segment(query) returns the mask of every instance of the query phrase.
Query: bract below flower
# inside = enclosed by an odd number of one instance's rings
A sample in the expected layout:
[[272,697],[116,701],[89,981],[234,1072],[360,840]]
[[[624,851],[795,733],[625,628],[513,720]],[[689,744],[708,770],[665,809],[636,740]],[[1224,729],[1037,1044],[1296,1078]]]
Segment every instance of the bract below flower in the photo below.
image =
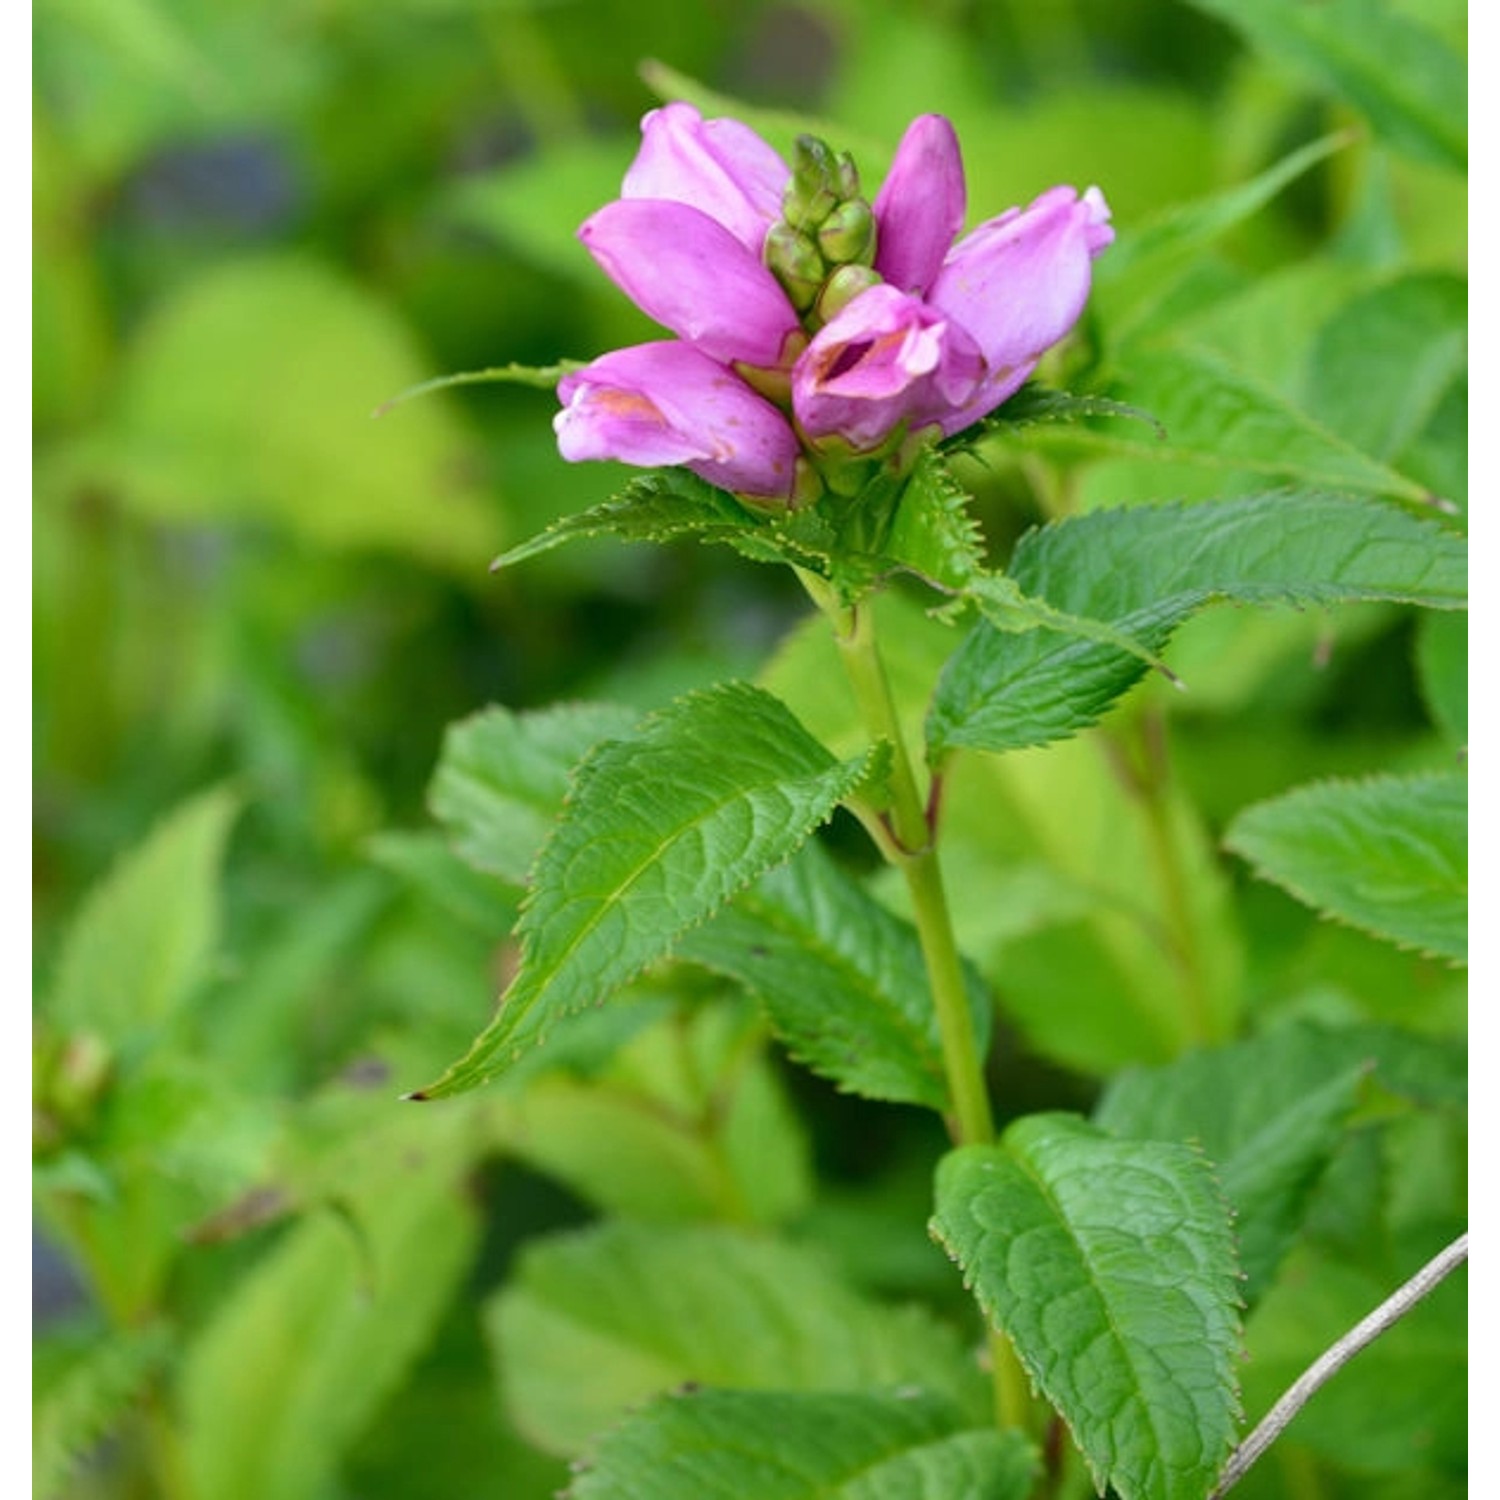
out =
[[643,466],[682,465],[722,489],[759,497],[789,498],[794,484],[799,445],[785,416],[726,368],[685,343],[666,341],[617,350],[564,377],[557,390],[564,407],[553,420],[562,456],[567,460],[612,459]]
[[942,423],[947,414],[973,400],[987,368],[978,346],[962,327],[891,285],[880,284],[863,291],[820,331],[792,369],[793,408],[801,428],[812,440],[835,435],[860,452],[876,447],[903,422],[911,429]]

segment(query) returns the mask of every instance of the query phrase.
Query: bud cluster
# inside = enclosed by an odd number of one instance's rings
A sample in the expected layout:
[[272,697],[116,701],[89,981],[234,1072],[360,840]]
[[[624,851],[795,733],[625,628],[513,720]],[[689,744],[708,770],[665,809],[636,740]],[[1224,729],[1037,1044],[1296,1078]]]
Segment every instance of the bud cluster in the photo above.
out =
[[795,143],[792,171],[782,198],[782,217],[768,229],[762,258],[812,333],[825,324],[862,292],[882,279],[873,269],[877,248],[877,228],[873,209],[861,193],[857,168],[847,151],[836,156],[822,140],[804,134]]

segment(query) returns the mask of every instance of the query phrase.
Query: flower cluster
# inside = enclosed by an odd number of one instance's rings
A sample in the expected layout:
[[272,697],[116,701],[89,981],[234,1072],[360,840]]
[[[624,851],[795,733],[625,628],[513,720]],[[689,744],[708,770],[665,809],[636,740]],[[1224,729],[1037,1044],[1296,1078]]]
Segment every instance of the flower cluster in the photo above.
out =
[[801,503],[852,457],[883,456],[972,425],[1011,395],[1078,319],[1089,292],[1092,261],[1114,238],[1102,193],[1058,186],[959,237],[966,208],[963,166],[953,127],[938,114],[913,120],[873,204],[862,198],[853,162],[810,136],[799,138],[792,168],[747,126],[730,119],[704,120],[693,106],[674,102],[645,116],[641,151],[625,176],[621,196],[585,221],[579,237],[609,278],[677,339],[617,350],[564,377],[555,425],[562,455],[569,460],[609,458],[644,466],[683,465],[721,488],[771,504]]

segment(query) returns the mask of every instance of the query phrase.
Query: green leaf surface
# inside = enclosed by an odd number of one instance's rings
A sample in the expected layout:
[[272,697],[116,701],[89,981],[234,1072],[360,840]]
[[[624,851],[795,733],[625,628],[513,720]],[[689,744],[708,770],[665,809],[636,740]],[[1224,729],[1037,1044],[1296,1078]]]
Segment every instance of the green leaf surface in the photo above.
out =
[[1067,1422],[1101,1490],[1110,1483],[1124,1500],[1201,1500],[1228,1454],[1235,1433],[1235,1361],[1240,1345],[1235,1254],[1229,1217],[1207,1161],[1185,1146],[1114,1140],[1073,1116],[1049,1114],[1021,1118],[994,1145],[963,1146],[939,1163],[934,1232],[958,1262],[990,1321],[1009,1336],[1027,1372]]
[[1397,278],[1346,303],[1323,327],[1310,356],[1304,404],[1308,414],[1368,454],[1383,461],[1396,462],[1433,419],[1441,399],[1466,370],[1467,293],[1462,277],[1438,273],[1417,273]]
[[37,1387],[32,1413],[32,1500],[63,1500],[81,1462],[110,1433],[165,1364],[172,1340],[163,1326],[155,1325],[138,1330],[113,1333],[69,1362],[63,1371]]
[[188,1000],[217,945],[220,919],[219,872],[230,828],[240,806],[236,794],[219,788],[180,806],[136,848],[128,853],[86,900],[65,940],[45,1014],[63,1030],[90,1030],[112,1044],[162,1025]]
[[1096,1125],[1120,1137],[1198,1144],[1217,1168],[1223,1192],[1234,1212],[1246,1302],[1253,1305],[1265,1291],[1300,1225],[1314,1185],[1341,1141],[1361,1080],[1375,1063],[1360,1056],[1356,1037],[1295,1024],[1233,1046],[1192,1054],[1162,1068],[1131,1070],[1112,1081],[1093,1116]]
[[462,1175],[472,1157],[472,1119],[465,1109],[408,1114],[397,1129],[366,1137],[340,1188],[347,1213],[318,1213],[303,1220],[242,1278],[189,1350],[181,1372],[185,1470],[195,1494],[221,1500],[313,1500],[328,1493],[341,1454],[375,1413],[433,1331],[467,1268],[478,1241],[478,1218],[462,1192]]
[[1152,415],[1167,435],[1164,440],[1137,422],[1107,419],[1098,424],[1036,429],[1027,440],[1033,444],[1060,443],[1163,464],[1184,464],[1235,474],[1258,475],[1296,485],[1399,497],[1419,503],[1428,499],[1423,486],[1367,454],[1305,413],[1268,385],[1205,349],[1177,346],[1132,349],[1118,393]]
[[1037,1467],[1035,1453],[1020,1433],[965,1429],[960,1414],[948,1403],[914,1390],[891,1394],[709,1391],[659,1398],[606,1437],[568,1493],[570,1500],[859,1500],[1026,1500]]
[[1330,917],[1423,953],[1463,964],[1467,954],[1467,780],[1460,772],[1314,783],[1242,811],[1226,831],[1225,844],[1250,862],[1259,874]]
[[[879,904],[816,845],[807,845],[791,863],[763,877],[704,926],[689,933],[676,949],[679,955],[739,981],[763,1003],[775,1031],[795,1058],[848,1091],[879,1099],[925,1105],[942,1111],[949,1107],[940,1040],[918,939],[912,926]],[[970,970],[970,1012],[982,1052],[989,1036],[992,1007],[983,982]]]
[[1464,62],[1438,34],[1384,0],[1327,0],[1311,5],[1295,0],[1191,0],[1199,8],[1231,24],[1271,58],[1356,106],[1389,143],[1420,157],[1462,169],[1467,159],[1467,94]]
[[495,1020],[464,1057],[418,1096],[431,1098],[464,1091],[492,1079],[545,1034],[548,1023],[604,999],[756,877],[788,858],[877,765],[875,752],[841,765],[772,695],[746,684],[732,683],[682,698],[647,719],[630,739],[609,741],[592,752],[576,771],[571,799],[532,871],[532,886],[518,929],[523,942],[523,962]]
[[535,1242],[522,1253],[514,1279],[490,1302],[485,1320],[495,1344],[504,1400],[519,1431],[547,1451],[575,1454],[635,1404],[688,1382],[725,1388],[786,1391],[845,1391],[912,1384],[954,1400],[975,1425],[986,1420],[985,1390],[975,1362],[954,1332],[919,1308],[885,1306],[848,1288],[819,1256],[773,1238],[728,1228],[648,1226],[617,1222]]
[[[1466,600],[1466,549],[1460,537],[1392,507],[1315,493],[1256,496],[1189,507],[1167,505],[1097,512],[1028,533],[1017,547],[1008,574],[1022,590],[1074,615],[1107,621],[1156,651],[1186,617],[1212,600],[1309,605],[1364,600],[1390,600],[1443,608],[1460,608]],[[1043,744],[1091,725],[1144,671],[1143,662],[1120,651],[1042,629],[1014,637],[981,623],[966,638],[943,671],[929,718],[929,740],[936,751],[962,746],[996,751]]]
[[557,816],[567,790],[569,772],[588,750],[603,740],[627,736],[640,717],[634,710],[611,704],[561,704],[533,712],[516,712],[497,705],[449,726],[428,796],[431,812],[448,829],[457,853],[476,868],[521,885]]
[[762,530],[766,526],[725,492],[681,468],[653,471],[631,480],[617,497],[582,512],[562,517],[542,532],[502,554],[492,565],[498,570],[549,551],[569,541],[611,535],[625,541],[662,543],[693,535],[704,541],[732,541]]
[[1458,745],[1466,745],[1468,736],[1467,692],[1468,680],[1468,620],[1465,615],[1427,615],[1419,622],[1416,655],[1419,687],[1435,723],[1452,742]]

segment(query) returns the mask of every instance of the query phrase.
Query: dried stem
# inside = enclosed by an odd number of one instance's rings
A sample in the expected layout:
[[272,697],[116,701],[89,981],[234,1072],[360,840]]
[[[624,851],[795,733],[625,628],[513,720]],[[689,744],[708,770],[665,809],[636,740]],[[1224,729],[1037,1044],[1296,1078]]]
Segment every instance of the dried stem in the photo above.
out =
[[1248,1438],[1235,1450],[1209,1500],[1221,1500],[1280,1435],[1316,1391],[1359,1352],[1397,1322],[1468,1257],[1468,1235],[1464,1234],[1443,1250],[1391,1296],[1319,1357],[1275,1404]]

